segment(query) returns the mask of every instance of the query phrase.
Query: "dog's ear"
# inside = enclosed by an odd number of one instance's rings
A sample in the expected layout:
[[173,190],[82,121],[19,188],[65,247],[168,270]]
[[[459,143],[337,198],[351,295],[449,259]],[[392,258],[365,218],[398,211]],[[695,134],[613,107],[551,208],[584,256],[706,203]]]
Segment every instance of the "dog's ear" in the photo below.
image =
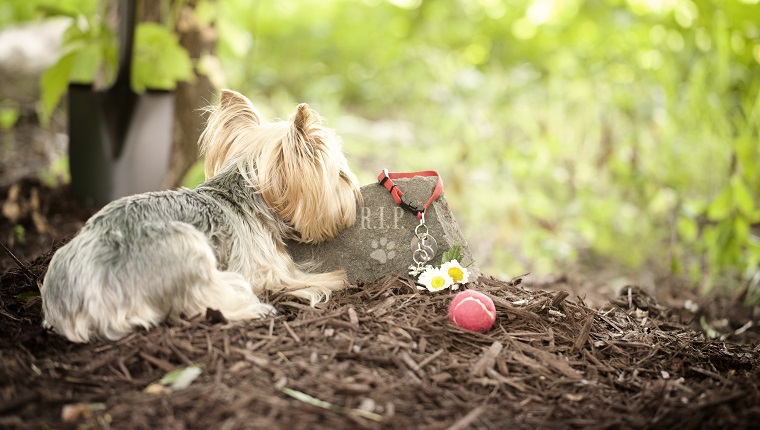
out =
[[257,129],[262,123],[261,116],[247,97],[235,91],[224,89],[221,93],[219,106],[206,109],[210,114],[206,128],[201,135],[200,142],[201,151],[205,156],[205,174],[207,179],[213,176],[224,168],[242,153],[247,150],[244,137],[252,130]]
[[308,136],[310,128],[315,124],[320,122],[320,118],[319,115],[312,111],[306,103],[299,104],[295,113],[292,119],[292,126],[295,132],[303,136]]
[[341,151],[340,141],[334,131],[322,125],[322,118],[306,104],[301,104],[289,118],[286,130],[287,134],[278,144],[268,147],[262,152],[257,173],[260,192],[266,204],[299,233],[301,242],[318,243],[335,236],[339,230],[354,223],[357,184],[349,180],[347,163]]
[[229,120],[231,121],[239,121],[237,120],[249,121],[256,125],[261,125],[261,117],[249,99],[240,93],[229,89],[222,89],[220,96],[220,100],[219,109],[237,114]]

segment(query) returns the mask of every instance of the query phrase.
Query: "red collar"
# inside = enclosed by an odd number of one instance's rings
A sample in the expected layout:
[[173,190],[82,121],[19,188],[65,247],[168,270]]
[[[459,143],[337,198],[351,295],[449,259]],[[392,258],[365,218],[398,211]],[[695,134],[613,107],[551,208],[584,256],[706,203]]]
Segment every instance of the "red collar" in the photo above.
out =
[[[437,172],[432,170],[406,173],[390,173],[385,168],[378,176],[379,183],[385,187],[391,194],[394,201],[403,208],[413,213],[418,219],[422,219],[426,211],[430,205],[434,201],[439,197],[443,190],[443,182],[440,176]],[[413,204],[406,198],[401,190],[393,183],[392,179],[412,178],[416,176],[430,177],[437,176],[437,181],[431,196],[421,208]]]

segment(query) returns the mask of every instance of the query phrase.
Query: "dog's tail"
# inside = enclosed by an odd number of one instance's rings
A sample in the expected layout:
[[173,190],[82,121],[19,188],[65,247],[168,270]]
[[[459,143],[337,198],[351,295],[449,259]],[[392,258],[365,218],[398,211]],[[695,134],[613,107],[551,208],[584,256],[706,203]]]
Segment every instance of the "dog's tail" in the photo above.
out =
[[285,271],[278,273],[272,273],[273,277],[272,282],[267,282],[266,290],[275,293],[282,293],[288,296],[296,297],[309,302],[311,306],[327,301],[333,293],[343,290],[349,286],[345,271],[341,270],[323,273],[310,273],[303,270],[294,263]]

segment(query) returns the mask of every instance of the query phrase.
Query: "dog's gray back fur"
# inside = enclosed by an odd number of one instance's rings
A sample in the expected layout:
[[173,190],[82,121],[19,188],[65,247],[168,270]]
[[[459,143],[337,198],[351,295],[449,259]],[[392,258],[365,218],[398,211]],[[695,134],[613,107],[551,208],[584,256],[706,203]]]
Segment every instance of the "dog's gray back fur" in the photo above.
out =
[[[130,196],[110,203],[88,221],[79,235],[98,234],[124,239],[114,241],[114,250],[139,243],[138,238],[127,236],[140,230],[140,226],[165,223],[170,220],[190,224],[210,240],[221,270],[226,270],[230,261],[230,254],[234,247],[234,242],[246,238],[250,229],[260,229],[275,233],[275,237],[288,237],[292,235],[292,230],[273,214],[263,201],[260,195],[246,185],[244,179],[233,166],[194,189],[181,188],[177,190],[154,192]],[[253,224],[246,221],[253,219],[258,222]]]

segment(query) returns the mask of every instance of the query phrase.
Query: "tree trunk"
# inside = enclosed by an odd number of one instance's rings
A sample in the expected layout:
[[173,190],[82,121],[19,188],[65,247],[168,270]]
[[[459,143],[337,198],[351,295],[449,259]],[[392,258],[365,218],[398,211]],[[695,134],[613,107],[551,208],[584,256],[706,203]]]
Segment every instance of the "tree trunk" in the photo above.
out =
[[171,153],[170,166],[163,184],[169,189],[180,185],[187,171],[198,158],[198,141],[205,124],[205,118],[201,118],[200,110],[212,101],[215,90],[214,86],[207,76],[198,73],[197,64],[202,56],[213,53],[216,41],[214,34],[196,20],[190,12],[195,6],[195,1],[189,1],[184,6],[176,30],[180,37],[180,43],[188,52],[196,67],[195,73],[196,79],[193,83],[182,82],[178,84],[176,92],[173,148]]

